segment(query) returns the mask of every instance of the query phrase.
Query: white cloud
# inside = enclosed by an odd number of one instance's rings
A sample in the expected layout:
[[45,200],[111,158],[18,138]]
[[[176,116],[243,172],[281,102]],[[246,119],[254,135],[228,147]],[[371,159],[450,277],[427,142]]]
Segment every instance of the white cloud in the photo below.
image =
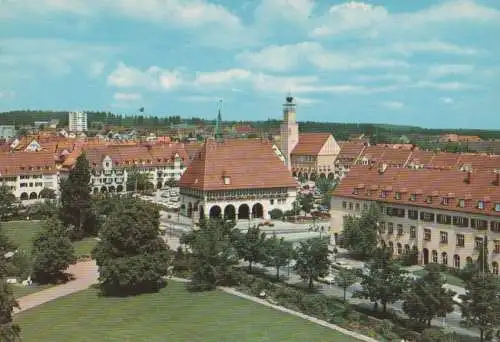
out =
[[440,101],[446,104],[452,104],[454,103],[454,99],[449,97],[442,97],[441,96]]
[[407,67],[408,63],[402,61],[371,56],[369,51],[363,52],[353,52],[337,53],[328,51],[316,42],[303,42],[293,45],[269,46],[257,52],[246,51],[236,56],[237,60],[249,67],[275,71],[289,71],[301,65],[302,63],[307,62],[321,69],[328,70],[346,70],[376,68],[388,68]]
[[361,2],[356,2],[352,1],[347,3],[331,7],[329,12],[320,18],[318,25],[311,31],[311,35],[316,37],[340,34],[350,31],[356,31],[366,36],[380,36],[382,31],[386,33],[397,32],[403,29],[414,29],[425,28],[427,25],[436,23],[459,22],[466,20],[475,21],[489,21],[493,23],[500,21],[500,11],[494,8],[481,5],[472,0],[449,0],[416,12],[389,13],[387,9],[382,6],[376,6]]
[[382,102],[381,105],[386,108],[394,110],[398,110],[404,108],[405,106],[403,102],[395,101],[385,101],[387,102]]
[[433,79],[445,77],[449,76],[466,75],[473,73],[475,70],[475,66],[468,64],[445,64],[439,65],[432,66],[428,69],[427,74],[428,78]]
[[230,69],[228,70],[219,71],[211,72],[199,72],[196,77],[195,84],[203,86],[204,85],[215,85],[231,83],[247,79],[251,76],[251,72],[247,70],[243,69]]
[[411,78],[407,75],[403,74],[385,73],[384,74],[368,75],[360,75],[355,77],[355,80],[359,82],[374,82],[387,81],[399,83],[406,83],[410,82]]
[[426,88],[445,91],[457,91],[476,88],[475,87],[475,86],[468,84],[467,84],[460,82],[440,82],[424,81],[420,81],[412,85],[412,87],[419,88]]
[[102,62],[96,62],[92,64],[91,63],[89,70],[90,76],[92,77],[96,77],[101,75],[104,71],[106,64]]
[[113,96],[114,100],[118,101],[131,102],[142,100],[142,95],[138,93],[115,93]]
[[296,24],[309,19],[312,14],[315,4],[313,0],[262,0],[255,10],[254,16],[259,25],[266,24],[280,20],[290,21]]
[[316,104],[324,102],[318,99],[303,97],[295,97],[297,104],[302,105],[309,105]]
[[123,62],[119,62],[117,67],[107,78],[108,85],[120,88],[129,88],[140,87],[152,90],[170,90],[179,86],[182,84],[182,76],[180,72],[175,70],[171,71],[162,69],[156,66],[151,66],[145,71],[132,67],[126,66]]
[[13,91],[5,90],[0,90],[0,100],[4,99],[6,100],[11,99],[15,97],[15,93]]
[[402,54],[408,56],[420,52],[431,52],[451,54],[458,55],[474,55],[478,53],[478,50],[468,47],[462,47],[457,45],[444,42],[436,40],[421,42],[403,42],[394,44],[387,49],[393,52]]
[[[199,95],[187,95],[189,96],[184,96],[180,97],[181,100],[187,102],[207,102],[218,103],[216,102],[220,100],[220,97],[215,96]],[[224,101],[227,102],[227,100]]]

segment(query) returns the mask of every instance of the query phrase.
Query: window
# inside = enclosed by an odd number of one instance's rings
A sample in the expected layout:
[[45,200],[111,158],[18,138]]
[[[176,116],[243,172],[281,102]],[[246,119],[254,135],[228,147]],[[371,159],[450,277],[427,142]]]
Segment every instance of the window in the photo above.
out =
[[353,194],[355,195],[359,195],[359,189],[355,188],[353,190]]
[[432,213],[424,212],[420,212],[420,219],[425,222],[434,222],[434,214]]
[[408,218],[413,220],[417,220],[418,218],[418,210],[413,209],[409,209],[408,212]]
[[396,200],[400,200],[401,198],[401,193],[400,192],[396,192],[395,194],[395,198]]
[[500,254],[500,240],[495,240],[494,243],[494,253],[496,254]]
[[437,216],[437,223],[442,224],[451,224],[452,220],[451,216],[447,215],[439,214]]
[[459,216],[453,216],[453,225],[460,227],[468,227],[469,225],[469,219],[465,217]]
[[415,195],[414,193],[410,195],[410,200],[412,201],[416,201],[416,193]]
[[484,241],[484,237],[476,237],[475,240],[475,247],[477,248],[481,247]]
[[490,224],[490,230],[493,232],[499,233],[500,231],[500,221],[491,221]]
[[478,230],[486,230],[488,227],[488,222],[485,220],[475,219],[471,219],[471,228],[474,228]]
[[356,211],[360,211],[360,204],[358,203],[355,204],[355,209]]
[[397,227],[397,234],[398,236],[402,236],[403,234],[403,226],[402,224],[398,224]]
[[500,212],[500,203],[496,203],[495,206],[495,211]]
[[381,234],[385,234],[386,231],[386,227],[385,222],[380,222],[379,225],[379,229]]
[[465,200],[464,199],[460,199],[459,202],[459,207],[464,208],[465,206]]
[[443,197],[441,200],[441,204],[444,205],[448,205],[449,203],[449,198],[447,197]]
[[448,242],[448,233],[443,231],[441,231],[440,234],[440,242],[443,244],[447,244]]
[[460,268],[460,256],[458,255],[454,255],[454,267],[456,268]]
[[459,247],[464,247],[465,243],[463,242],[465,241],[464,236],[463,234],[457,234],[456,237],[456,246]]
[[349,202],[349,210],[353,210],[353,203],[351,202]]
[[368,210],[368,204],[366,203],[363,204],[363,209],[366,210]]
[[401,243],[398,243],[397,246],[397,252],[398,254],[402,254],[402,247]]
[[270,199],[270,204],[273,205],[274,203],[274,199]]
[[478,201],[477,204],[477,208],[480,209],[484,209],[484,201]]
[[429,229],[424,229],[424,240],[427,241],[431,241],[431,230]]
[[443,265],[447,265],[448,263],[448,259],[446,251],[445,253],[444,251],[441,255],[441,262]]
[[393,234],[394,225],[391,221],[389,224],[388,222],[388,233],[389,235]]
[[434,263],[438,263],[438,254],[436,250],[433,250],[432,253],[432,262]]
[[415,239],[416,237],[416,228],[415,226],[411,226],[410,229],[410,239]]
[[347,208],[347,203],[348,202],[344,201],[342,203],[342,208],[345,209]]
[[500,274],[499,273],[499,266],[497,262],[493,262],[492,265],[492,273],[496,275]]
[[394,246],[392,241],[389,241],[388,245],[390,250],[393,252],[394,252]]
[[432,197],[431,196],[427,196],[425,201],[428,203],[432,203]]

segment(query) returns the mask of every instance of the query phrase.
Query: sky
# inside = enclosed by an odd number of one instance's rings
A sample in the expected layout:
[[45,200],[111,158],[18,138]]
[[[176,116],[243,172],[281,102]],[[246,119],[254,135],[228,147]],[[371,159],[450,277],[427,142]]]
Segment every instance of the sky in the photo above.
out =
[[294,0],[0,0],[0,111],[23,109],[108,111],[128,115],[136,114],[144,106],[146,115],[175,115],[216,119],[219,98],[223,100],[222,118],[229,120],[252,120],[281,119],[284,97],[290,92],[297,100],[297,120],[363,123],[367,122],[412,125],[433,128],[500,128],[500,0],[374,0],[370,1]]

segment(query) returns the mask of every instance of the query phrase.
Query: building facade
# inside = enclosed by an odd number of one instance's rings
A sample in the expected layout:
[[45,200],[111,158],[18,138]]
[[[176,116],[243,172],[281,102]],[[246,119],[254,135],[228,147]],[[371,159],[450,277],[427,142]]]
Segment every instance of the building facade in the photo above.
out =
[[475,172],[466,172],[458,170],[404,169],[355,165],[334,191],[331,203],[331,226],[335,237],[342,233],[344,215],[359,215],[372,204],[376,203],[381,209],[379,229],[383,242],[394,250],[395,256],[417,250],[420,264],[437,263],[456,268],[461,268],[477,259],[480,248],[486,247],[489,264],[494,273],[498,275],[500,260],[500,172],[488,170]]
[[72,132],[84,132],[88,130],[87,115],[87,113],[83,112],[71,112],[68,114],[69,124],[69,131]]
[[297,193],[297,184],[286,167],[273,149],[273,145],[268,141],[257,139],[231,139],[222,141],[207,140],[192,160],[189,167],[180,180],[180,190],[181,212],[196,221],[203,217],[222,218],[236,220],[241,219],[248,220],[256,218],[269,219],[269,210],[278,209],[283,211],[290,210]]
[[15,139],[17,134],[16,130],[14,125],[0,125],[0,140],[8,140]]
[[7,186],[18,200],[21,200],[25,205],[42,199],[42,189],[47,188],[53,190],[57,196],[59,193],[59,173],[55,166],[53,153],[44,151],[36,152],[21,152],[9,153],[0,153],[0,184]]

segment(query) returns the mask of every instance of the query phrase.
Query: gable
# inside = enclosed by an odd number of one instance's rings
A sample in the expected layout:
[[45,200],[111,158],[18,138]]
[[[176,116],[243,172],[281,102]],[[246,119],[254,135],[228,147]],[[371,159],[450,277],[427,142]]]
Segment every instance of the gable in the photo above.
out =
[[333,136],[334,135],[330,135],[324,144],[321,148],[319,153],[317,154],[320,155],[338,155],[340,152],[340,147]]

